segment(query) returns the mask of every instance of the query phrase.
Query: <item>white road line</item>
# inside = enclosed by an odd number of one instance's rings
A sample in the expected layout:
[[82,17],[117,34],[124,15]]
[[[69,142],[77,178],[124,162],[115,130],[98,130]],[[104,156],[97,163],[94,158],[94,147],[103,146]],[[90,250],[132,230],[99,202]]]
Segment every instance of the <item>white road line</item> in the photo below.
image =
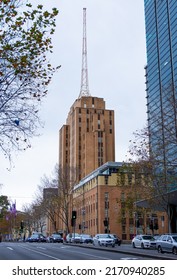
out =
[[10,250],[14,250],[14,249],[10,247],[5,247]]
[[62,260],[60,259],[55,257],[41,252],[39,251],[30,249],[24,246],[18,246],[24,248],[25,248],[25,250],[31,251],[36,253],[42,255],[49,257],[56,260]]
[[[106,260],[111,260],[113,259],[107,258],[106,258],[99,256],[93,255],[88,253],[84,253],[78,252],[78,254],[83,255],[94,257],[96,259],[101,259],[99,258]],[[76,251],[69,250],[71,251],[68,252],[76,253]]]
[[46,250],[46,248],[42,247],[36,247],[39,249]]

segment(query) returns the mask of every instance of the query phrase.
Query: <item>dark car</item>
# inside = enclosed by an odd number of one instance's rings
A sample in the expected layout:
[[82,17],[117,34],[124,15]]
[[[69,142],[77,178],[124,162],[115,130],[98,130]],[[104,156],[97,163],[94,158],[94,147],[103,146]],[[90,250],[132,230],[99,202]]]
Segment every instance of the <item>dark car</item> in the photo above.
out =
[[63,243],[63,239],[60,234],[52,234],[52,235],[48,237],[48,242],[53,243]]
[[93,243],[93,239],[91,235],[86,234],[82,234],[80,235],[81,237],[80,243],[87,243],[85,244],[91,243],[92,244]]
[[46,242],[47,241],[46,237],[42,234],[33,234],[29,239],[28,241],[31,242]]
[[114,238],[115,242],[115,246],[116,245],[120,246],[122,241],[116,234],[109,234]]

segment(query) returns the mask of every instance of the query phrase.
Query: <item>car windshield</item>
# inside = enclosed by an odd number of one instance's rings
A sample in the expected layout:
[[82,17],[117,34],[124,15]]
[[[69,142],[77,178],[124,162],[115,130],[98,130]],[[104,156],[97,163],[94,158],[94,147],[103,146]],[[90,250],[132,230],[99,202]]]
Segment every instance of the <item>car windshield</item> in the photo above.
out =
[[74,234],[73,232],[72,236],[75,237],[73,236],[77,237],[81,236],[77,233]]
[[116,238],[117,240],[117,236],[113,234],[110,234],[111,239],[112,238]]
[[114,238],[110,235],[104,234],[99,237],[101,238]]
[[151,236],[146,235],[141,237],[145,240],[152,240],[152,236]]
[[172,236],[173,239],[176,243],[177,241],[177,236]]
[[34,234],[30,237],[33,238],[38,238],[40,236],[38,234]]
[[88,238],[92,237],[89,235],[84,234],[82,235],[81,236],[81,237]]
[[60,239],[61,235],[57,234],[53,234],[52,237],[59,237]]
[[153,236],[152,239],[155,240],[159,239],[161,237],[157,235],[155,236]]

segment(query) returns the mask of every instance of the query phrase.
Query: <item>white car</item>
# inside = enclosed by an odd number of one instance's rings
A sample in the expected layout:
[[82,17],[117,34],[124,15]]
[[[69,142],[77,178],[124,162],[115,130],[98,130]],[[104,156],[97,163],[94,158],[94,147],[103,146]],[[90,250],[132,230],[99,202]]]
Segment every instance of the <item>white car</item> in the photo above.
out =
[[69,233],[66,237],[66,243],[81,243],[81,236],[77,233]]
[[136,235],[132,240],[132,244],[133,248],[150,248],[151,246],[151,242],[153,238],[153,236],[151,235],[145,235],[141,234],[143,235]]
[[102,246],[102,245],[107,247],[108,246],[116,247],[115,246],[115,241],[113,237],[111,235],[107,234],[96,234],[94,238],[93,239],[93,245],[98,245]]

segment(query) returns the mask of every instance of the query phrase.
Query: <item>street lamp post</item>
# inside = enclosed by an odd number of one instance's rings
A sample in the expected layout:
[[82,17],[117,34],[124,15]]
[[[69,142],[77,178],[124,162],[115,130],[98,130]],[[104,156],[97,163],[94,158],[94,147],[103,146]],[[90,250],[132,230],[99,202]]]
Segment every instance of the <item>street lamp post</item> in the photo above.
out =
[[138,221],[138,216],[137,212],[134,212],[135,226],[135,235],[137,235]]

